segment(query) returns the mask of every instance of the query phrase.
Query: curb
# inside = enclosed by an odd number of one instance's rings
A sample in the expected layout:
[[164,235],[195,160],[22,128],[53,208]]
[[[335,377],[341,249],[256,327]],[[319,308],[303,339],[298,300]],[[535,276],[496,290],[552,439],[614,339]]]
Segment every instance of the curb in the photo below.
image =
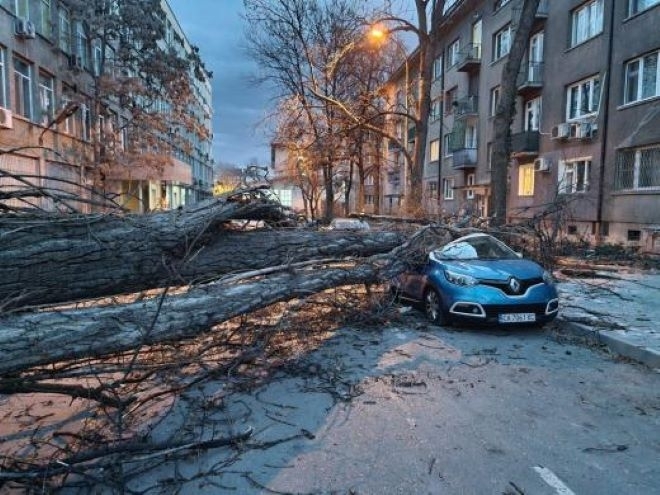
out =
[[653,369],[660,369],[660,351],[655,349],[635,344],[620,336],[596,329],[587,325],[566,320],[559,316],[556,323],[560,323],[560,330],[581,337],[586,337],[592,339],[596,342],[607,346],[612,352],[643,364]]

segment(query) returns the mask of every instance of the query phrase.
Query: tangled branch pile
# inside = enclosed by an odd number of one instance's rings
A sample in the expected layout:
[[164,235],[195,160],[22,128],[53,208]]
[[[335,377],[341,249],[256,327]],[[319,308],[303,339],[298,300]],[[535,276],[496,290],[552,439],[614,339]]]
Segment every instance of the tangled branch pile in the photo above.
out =
[[[27,486],[80,483],[122,486],[130,476],[144,469],[144,462],[193,448],[208,448],[245,441],[249,431],[235,437],[187,438],[161,443],[149,438],[149,427],[176,403],[176,398],[201,382],[221,379],[234,386],[268,376],[263,370],[309,348],[340,325],[342,318],[370,315],[383,318],[382,298],[374,297],[370,288],[398,274],[430,244],[444,243],[460,233],[446,227],[426,228],[411,236],[400,231],[322,232],[286,227],[286,212],[255,190],[225,196],[191,208],[143,216],[92,215],[59,217],[7,216],[0,218],[0,295],[3,313],[0,317],[0,410],[3,420],[0,484]],[[243,231],[240,227],[251,221],[263,222],[264,228]]]

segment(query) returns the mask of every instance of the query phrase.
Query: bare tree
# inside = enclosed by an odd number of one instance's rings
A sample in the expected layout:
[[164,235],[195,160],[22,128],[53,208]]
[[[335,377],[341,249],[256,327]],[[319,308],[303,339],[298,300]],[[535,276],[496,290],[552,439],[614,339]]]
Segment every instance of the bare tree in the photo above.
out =
[[362,21],[364,17],[359,8],[360,4],[354,0],[340,0],[336,2],[329,2],[294,0],[245,0],[247,19],[250,25],[247,35],[250,52],[265,71],[265,77],[279,87],[282,97],[295,103],[300,112],[296,118],[304,128],[305,157],[314,158],[316,171],[322,178],[324,193],[324,212],[327,220],[332,216],[335,196],[336,165],[347,157],[343,151],[347,134],[345,113],[334,102],[348,100],[354,89],[349,86],[353,76],[346,68],[352,51],[358,48],[356,40],[361,39],[364,28]]
[[188,138],[194,135],[203,140],[209,137],[199,122],[204,119],[203,110],[195,104],[192,85],[194,79],[204,80],[212,77],[201,61],[197,48],[193,46],[189,54],[183,54],[176,48],[172,31],[166,26],[160,0],[67,0],[72,20],[78,23],[85,34],[74,33],[70,66],[73,78],[85,92],[69,92],[66,97],[81,104],[79,116],[88,134],[85,138],[91,145],[83,145],[79,150],[79,159],[83,166],[89,167],[95,184],[103,189],[105,177],[130,177],[130,170],[137,167],[150,171],[154,177],[159,177],[163,169],[171,164],[171,151],[176,148],[187,151]]

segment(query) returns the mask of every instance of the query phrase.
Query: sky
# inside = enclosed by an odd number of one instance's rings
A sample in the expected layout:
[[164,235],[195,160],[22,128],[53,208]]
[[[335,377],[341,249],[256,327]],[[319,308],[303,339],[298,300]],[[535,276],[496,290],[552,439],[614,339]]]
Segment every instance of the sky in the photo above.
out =
[[213,72],[212,82],[214,115],[213,122],[214,139],[213,152],[215,161],[242,167],[255,160],[264,166],[270,163],[270,136],[264,120],[273,104],[268,88],[254,86],[249,79],[257,73],[258,66],[245,54],[243,39],[245,27],[242,16],[243,0],[168,0],[170,5],[190,43],[199,47],[201,56],[207,68]]

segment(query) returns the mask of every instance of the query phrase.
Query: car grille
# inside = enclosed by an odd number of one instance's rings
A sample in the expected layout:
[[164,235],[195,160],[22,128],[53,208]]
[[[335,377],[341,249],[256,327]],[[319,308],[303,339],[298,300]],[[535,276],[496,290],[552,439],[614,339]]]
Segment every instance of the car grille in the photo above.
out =
[[527,304],[505,305],[484,305],[483,307],[488,318],[497,316],[502,313],[528,313],[545,314],[546,304],[542,303],[543,304]]
[[501,281],[483,280],[479,282],[483,285],[494,287],[499,289],[506,294],[512,296],[519,296],[525,294],[530,287],[539,284],[543,283],[543,279],[540,277],[530,279],[520,280],[519,281],[521,285],[519,292],[513,292],[509,286],[509,281]]

